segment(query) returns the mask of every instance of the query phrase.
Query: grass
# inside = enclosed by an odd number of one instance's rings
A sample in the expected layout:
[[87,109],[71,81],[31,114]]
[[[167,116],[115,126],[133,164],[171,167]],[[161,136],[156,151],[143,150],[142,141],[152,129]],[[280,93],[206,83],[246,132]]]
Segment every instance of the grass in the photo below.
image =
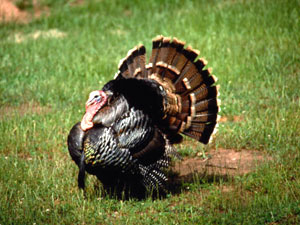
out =
[[[299,1],[268,0],[248,1],[162,1],[88,1],[80,5],[72,6],[66,1],[52,2],[48,0],[43,2],[50,10],[51,16],[37,19],[26,25],[12,24],[0,24],[0,31],[0,214],[0,224],[283,224],[300,224],[300,93],[300,63]],[[120,59],[124,57],[129,49],[139,43],[144,43],[149,51],[152,38],[159,34],[178,37],[199,50],[208,61],[221,85],[222,116],[230,118],[238,115],[241,119],[237,123],[232,120],[221,124],[213,148],[255,149],[264,151],[273,157],[273,161],[260,167],[251,174],[230,179],[203,179],[183,185],[184,189],[180,193],[172,194],[161,200],[123,201],[108,197],[102,197],[94,186],[97,181],[89,175],[86,196],[78,190],[76,182],[77,168],[68,155],[66,143],[67,134],[72,125],[80,119],[84,111],[84,104],[89,92],[100,87],[113,77]],[[36,31],[47,31],[55,29],[66,34],[63,38],[42,37],[37,39],[31,38]],[[180,152],[186,154],[192,151],[190,146],[180,146]],[[15,34],[27,36],[20,44],[15,42]]]

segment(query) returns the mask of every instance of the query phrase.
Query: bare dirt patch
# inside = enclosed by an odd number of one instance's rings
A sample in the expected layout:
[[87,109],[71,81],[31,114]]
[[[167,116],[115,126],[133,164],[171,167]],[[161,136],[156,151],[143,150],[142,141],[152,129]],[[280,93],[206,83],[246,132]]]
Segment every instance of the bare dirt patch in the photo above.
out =
[[50,12],[49,8],[45,7],[41,7],[37,0],[32,0],[32,5],[33,9],[31,13],[28,12],[24,10],[19,9],[14,3],[16,1],[6,0],[0,0],[0,23],[5,23],[14,22],[24,24],[29,23],[32,19],[41,17],[43,15],[49,16]]
[[192,158],[184,158],[182,161],[176,162],[172,169],[176,174],[177,172],[179,180],[189,180],[193,178],[195,174],[206,175],[228,176],[243,175],[255,170],[257,166],[272,158],[260,151],[252,150],[245,150],[237,151],[233,149],[219,149],[217,150],[212,150],[207,153],[208,157],[204,159],[196,157]]
[[29,15],[28,13],[17,8],[13,3],[13,2],[6,0],[0,0],[0,22],[14,22],[27,23],[29,20]]
[[233,115],[235,116],[222,116],[219,120],[220,123],[231,122],[242,122],[244,120],[243,116],[237,115]]
[[71,6],[75,6],[82,5],[86,2],[83,0],[77,0],[73,1],[70,3]]

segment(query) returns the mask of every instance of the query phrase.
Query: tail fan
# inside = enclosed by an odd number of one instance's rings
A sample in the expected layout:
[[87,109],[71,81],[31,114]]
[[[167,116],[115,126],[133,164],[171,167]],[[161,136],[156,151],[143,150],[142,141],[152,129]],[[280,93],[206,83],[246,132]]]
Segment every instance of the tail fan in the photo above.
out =
[[145,47],[140,45],[129,51],[128,55],[120,62],[119,71],[115,78],[118,79],[134,77],[140,79],[153,79],[161,85],[166,93],[166,98],[164,104],[164,111],[165,115],[164,120],[168,125],[169,132],[174,134],[178,133],[182,133],[203,143],[207,144],[214,133],[217,123],[220,102],[217,98],[219,94],[218,89],[220,88],[216,84],[217,79],[212,73],[210,68],[206,69],[207,61],[202,58],[197,58],[200,52],[189,46],[184,47],[185,43],[175,38],[164,37],[160,35],[153,39],[152,46],[152,51],[148,65],[145,65]]

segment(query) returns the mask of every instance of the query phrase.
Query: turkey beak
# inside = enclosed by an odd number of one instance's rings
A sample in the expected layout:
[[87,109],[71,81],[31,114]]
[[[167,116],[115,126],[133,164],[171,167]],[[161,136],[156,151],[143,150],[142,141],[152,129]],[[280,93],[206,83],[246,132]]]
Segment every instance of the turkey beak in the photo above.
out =
[[99,103],[101,100],[101,96],[96,96],[98,97],[95,97],[91,99],[90,99],[86,102],[86,106],[88,106],[92,105],[96,103]]
[[95,92],[91,92],[89,98],[86,103],[86,107],[87,107],[94,104],[95,103],[99,103],[101,100],[101,94],[100,96],[99,91],[93,91]]
[[93,104],[94,100],[95,99],[88,99],[88,101],[86,103],[86,107],[87,107]]

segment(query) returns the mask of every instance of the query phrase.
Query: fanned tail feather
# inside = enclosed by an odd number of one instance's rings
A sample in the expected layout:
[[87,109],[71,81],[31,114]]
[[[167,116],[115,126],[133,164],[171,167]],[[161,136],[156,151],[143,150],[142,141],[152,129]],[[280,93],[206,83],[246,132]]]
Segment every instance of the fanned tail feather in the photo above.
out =
[[152,46],[152,52],[148,64],[145,66],[145,47],[140,45],[130,50],[128,54],[120,63],[119,68],[119,72],[116,76],[116,79],[129,78],[134,77],[140,79],[152,79],[158,82],[163,88],[166,93],[166,97],[164,105],[164,109],[165,115],[164,120],[168,126],[168,131],[174,134],[181,133],[193,138],[205,144],[209,142],[217,124],[219,108],[218,91],[219,87],[215,85],[217,80],[215,76],[211,75],[211,68],[205,69],[207,62],[204,58],[198,58],[200,52],[194,49],[190,46],[184,48],[185,42],[179,40],[175,38],[164,37],[160,35],[153,39]]
[[145,66],[145,56],[146,50],[144,46],[142,45],[138,45],[128,52],[127,56],[119,62],[119,72],[116,76],[115,79],[119,79],[120,77],[125,78],[133,77],[140,78],[146,78],[147,76]]

